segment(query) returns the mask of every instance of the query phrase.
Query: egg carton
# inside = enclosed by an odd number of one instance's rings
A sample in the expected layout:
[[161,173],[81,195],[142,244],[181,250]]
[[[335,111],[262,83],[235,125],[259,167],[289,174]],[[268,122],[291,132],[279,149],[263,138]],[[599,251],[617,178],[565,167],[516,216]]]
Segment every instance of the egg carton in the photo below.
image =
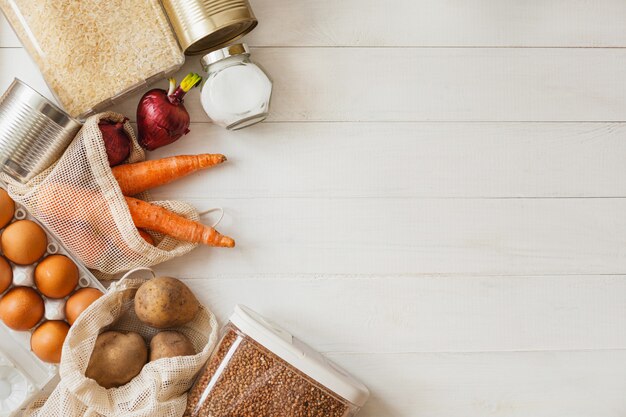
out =
[[[51,299],[40,293],[44,301],[45,313],[41,321],[29,331],[16,331],[9,328],[0,321],[0,417],[11,417],[19,414],[33,398],[43,390],[50,389],[50,385],[58,381],[58,365],[46,363],[40,360],[30,349],[30,338],[33,330],[43,322],[49,320],[65,320],[64,306],[69,296],[62,299]],[[90,271],[85,267],[70,253],[63,246],[52,233],[23,207],[16,203],[14,218],[11,223],[20,220],[30,220],[40,225],[47,235],[48,241],[46,254],[36,263],[29,265],[16,265],[10,262],[13,270],[13,283],[0,297],[15,286],[28,286],[37,290],[34,280],[34,274],[37,264],[50,255],[59,254],[67,256],[77,265],[79,272],[78,285],[72,293],[81,288],[89,287],[96,288],[105,294],[106,290]]]

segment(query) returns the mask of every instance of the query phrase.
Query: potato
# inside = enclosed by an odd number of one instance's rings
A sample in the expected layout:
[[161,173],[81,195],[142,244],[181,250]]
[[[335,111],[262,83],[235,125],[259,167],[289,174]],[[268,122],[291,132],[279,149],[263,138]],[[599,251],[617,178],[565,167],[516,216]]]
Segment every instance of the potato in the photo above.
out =
[[85,376],[95,380],[98,384],[107,389],[124,385],[130,381],[141,372],[143,366],[147,363],[148,353],[145,341],[140,334],[133,332],[124,333],[116,331],[107,331],[98,336],[86,371]]
[[141,321],[150,326],[160,329],[175,327],[183,325],[193,320],[200,308],[200,304],[191,291],[184,283],[177,279],[169,277],[156,277],[146,282],[139,287],[135,296],[134,304],[135,312]]
[[180,356],[194,355],[196,353],[192,343],[185,335],[176,331],[161,331],[153,337],[150,343],[150,361],[154,361],[159,359]]

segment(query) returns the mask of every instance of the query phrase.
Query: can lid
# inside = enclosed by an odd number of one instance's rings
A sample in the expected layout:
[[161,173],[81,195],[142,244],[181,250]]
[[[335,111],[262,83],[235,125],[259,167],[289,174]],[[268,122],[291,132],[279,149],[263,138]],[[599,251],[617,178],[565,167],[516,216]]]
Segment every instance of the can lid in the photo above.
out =
[[161,0],[164,8],[184,52],[188,55],[198,55],[211,50],[222,47],[242,37],[251,31],[257,26],[258,22],[247,0],[216,0],[212,1],[200,0]]
[[10,92],[22,102],[28,105],[34,111],[39,112],[44,115],[57,125],[71,129],[79,129],[83,126],[80,122],[70,116],[60,108],[34,89],[19,79],[15,77],[13,82],[5,94]]
[[213,64],[222,60],[233,56],[242,55],[249,55],[250,51],[246,43],[238,43],[217,50],[209,53],[205,55],[201,58],[201,63],[202,67],[206,70],[209,65]]
[[296,338],[276,324],[267,320],[257,313],[242,305],[236,305],[233,313],[229,319],[231,323],[248,336],[300,371],[341,397],[358,407],[362,407],[369,397],[369,390],[361,383],[313,349]]

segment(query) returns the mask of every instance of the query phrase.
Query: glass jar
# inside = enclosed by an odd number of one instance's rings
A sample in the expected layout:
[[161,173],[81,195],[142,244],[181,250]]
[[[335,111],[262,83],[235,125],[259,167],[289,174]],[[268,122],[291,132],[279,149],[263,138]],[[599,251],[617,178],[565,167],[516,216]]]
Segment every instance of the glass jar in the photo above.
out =
[[355,415],[370,396],[367,388],[319,354],[284,330],[243,306],[237,306],[225,329],[221,340],[189,393],[185,417],[257,417],[261,416],[284,417],[350,417]]
[[272,82],[264,72],[254,63],[250,59],[250,52],[246,44],[236,44],[207,54],[201,60],[202,66],[208,74],[202,88],[201,101],[204,110],[214,123],[228,129],[237,130],[257,123],[265,119],[268,114],[272,90]]

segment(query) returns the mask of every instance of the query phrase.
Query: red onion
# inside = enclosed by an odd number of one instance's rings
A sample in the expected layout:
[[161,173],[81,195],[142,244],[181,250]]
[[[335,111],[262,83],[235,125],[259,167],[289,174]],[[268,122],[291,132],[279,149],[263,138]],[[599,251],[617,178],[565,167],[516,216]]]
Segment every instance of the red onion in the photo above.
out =
[[131,149],[130,139],[127,133],[124,129],[124,123],[129,119],[125,118],[122,122],[117,122],[110,120],[101,120],[98,125],[103,137],[109,164],[112,167],[120,164],[127,159],[130,153]]
[[199,84],[202,79],[198,74],[191,73],[186,76],[177,88],[175,79],[171,78],[169,91],[154,89],[147,92],[141,99],[138,105],[137,112],[138,139],[141,146],[149,151],[170,144],[189,132],[190,117],[183,103],[183,98],[188,91]]

